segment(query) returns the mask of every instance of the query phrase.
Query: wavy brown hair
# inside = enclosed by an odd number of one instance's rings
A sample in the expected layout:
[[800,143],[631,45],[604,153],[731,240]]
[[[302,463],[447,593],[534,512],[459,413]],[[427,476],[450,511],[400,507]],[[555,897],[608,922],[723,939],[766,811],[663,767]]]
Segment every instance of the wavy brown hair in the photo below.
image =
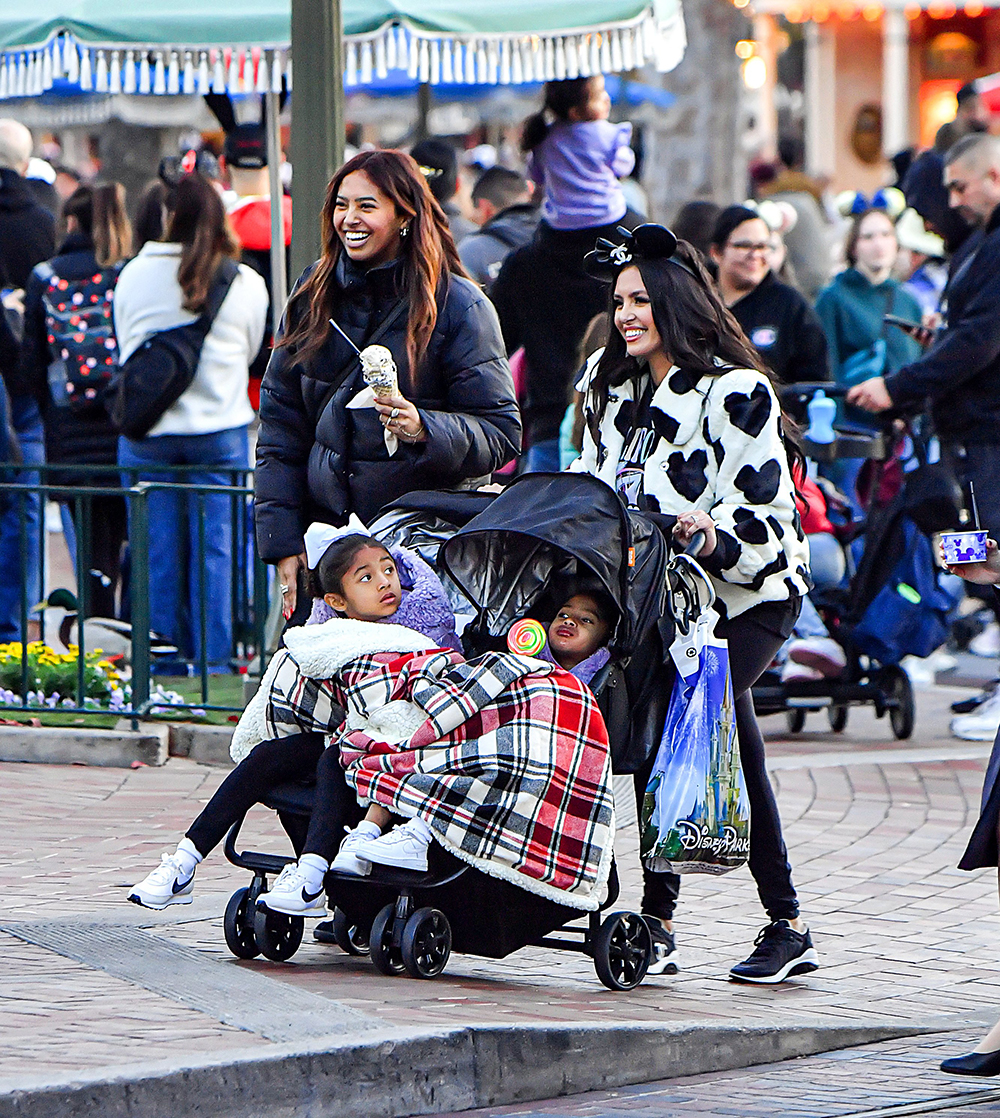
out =
[[211,286],[223,258],[239,259],[240,249],[219,194],[208,180],[196,172],[184,176],[176,185],[168,186],[164,200],[168,218],[162,241],[181,244],[182,250],[177,279],[182,289],[184,309],[197,313],[203,310]]
[[296,347],[296,359],[306,363],[320,352],[331,330],[329,319],[335,312],[335,270],[343,247],[334,227],[334,211],[341,184],[349,174],[360,170],[394,205],[398,216],[408,219],[408,235],[400,239],[405,295],[409,308],[407,327],[407,355],[411,386],[438,320],[437,294],[440,283],[451,275],[468,276],[462,265],[443,210],[431,194],[426,181],[411,155],[395,150],[363,151],[344,164],[329,183],[321,215],[322,256],[289,301],[288,321],[295,323],[278,344]]
[[118,182],[109,182],[101,184],[79,186],[64,204],[62,217],[64,221],[71,217],[75,219],[82,233],[92,241],[97,261],[101,267],[111,267],[131,255],[132,233],[125,206],[125,188]]

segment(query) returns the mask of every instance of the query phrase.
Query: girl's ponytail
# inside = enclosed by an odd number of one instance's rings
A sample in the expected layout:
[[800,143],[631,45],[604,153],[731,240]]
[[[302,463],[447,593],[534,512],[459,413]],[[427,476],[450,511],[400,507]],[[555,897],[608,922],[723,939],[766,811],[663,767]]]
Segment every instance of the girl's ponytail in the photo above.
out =
[[530,116],[525,120],[522,133],[521,146],[523,152],[528,153],[538,146],[545,138],[550,128],[544,109]]
[[555,121],[569,121],[572,109],[584,109],[589,99],[591,77],[586,77],[546,82],[543,109],[527,118],[523,127],[521,144],[522,150],[526,153],[531,151],[545,139],[551,123]]

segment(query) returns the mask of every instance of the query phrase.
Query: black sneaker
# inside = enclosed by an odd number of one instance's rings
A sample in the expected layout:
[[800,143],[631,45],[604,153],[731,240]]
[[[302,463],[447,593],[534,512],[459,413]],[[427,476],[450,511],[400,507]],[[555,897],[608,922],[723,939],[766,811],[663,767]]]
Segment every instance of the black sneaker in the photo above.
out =
[[652,942],[652,952],[647,974],[652,975],[667,974],[671,975],[679,973],[679,958],[673,934],[665,929],[660,920],[654,917],[643,916],[650,930]]
[[995,680],[986,684],[981,692],[964,699],[957,700],[951,704],[951,711],[956,714],[968,714],[977,709],[995,693],[999,684],[1000,680]]
[[731,969],[730,978],[736,981],[755,984],[777,984],[792,976],[809,973],[818,969],[818,955],[812,943],[809,932],[797,933],[785,919],[774,922],[763,928],[756,938],[754,951],[749,958]]

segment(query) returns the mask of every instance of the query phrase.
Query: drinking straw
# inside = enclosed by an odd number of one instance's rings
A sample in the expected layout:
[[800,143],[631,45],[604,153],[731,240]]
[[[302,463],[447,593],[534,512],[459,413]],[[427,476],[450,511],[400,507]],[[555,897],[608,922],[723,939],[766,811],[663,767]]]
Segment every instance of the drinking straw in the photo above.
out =
[[361,352],[359,348],[338,324],[334,319],[330,318],[328,321],[348,343],[360,357]]
[[971,501],[975,527],[976,531],[980,530],[980,523],[976,501],[974,487],[974,485],[970,479],[969,485]]

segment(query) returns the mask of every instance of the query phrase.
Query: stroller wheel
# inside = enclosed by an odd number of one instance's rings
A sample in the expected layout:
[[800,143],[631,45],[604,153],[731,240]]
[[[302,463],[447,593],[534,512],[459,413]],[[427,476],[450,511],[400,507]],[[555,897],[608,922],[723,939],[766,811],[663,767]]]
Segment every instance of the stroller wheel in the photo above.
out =
[[393,946],[392,937],[395,909],[394,904],[389,904],[379,911],[373,923],[370,936],[370,952],[372,961],[378,971],[383,975],[390,976],[402,973],[405,968],[398,948]]
[[452,944],[452,932],[446,916],[440,911],[426,906],[412,913],[404,925],[401,943],[401,956],[407,973],[413,978],[433,978],[443,971],[450,956]]
[[295,953],[301,943],[304,927],[304,918],[271,911],[265,907],[258,905],[254,915],[254,936],[258,950],[267,959],[278,962],[286,961]]
[[847,725],[849,708],[847,705],[835,705],[827,708],[828,719],[831,730],[836,733],[840,733],[844,731]]
[[651,935],[646,921],[636,913],[621,911],[609,915],[602,923],[596,934],[593,945],[595,970],[601,982],[610,990],[623,991],[632,989],[638,985],[646,975],[652,949]]
[[786,710],[786,718],[788,729],[790,733],[799,733],[803,731],[805,725],[806,713],[804,709],[796,707]]
[[356,925],[352,924],[346,914],[340,908],[335,908],[332,923],[332,931],[336,943],[346,954],[354,956],[366,956],[370,954],[370,946],[362,930]]
[[248,902],[250,892],[248,888],[241,888],[234,893],[227,904],[224,917],[224,933],[227,946],[237,958],[251,959],[256,957],[261,953],[255,942],[253,913]]
[[897,666],[890,666],[883,669],[880,685],[889,707],[890,723],[894,737],[899,740],[908,739],[912,734],[915,722],[915,700],[911,682],[905,671]]

